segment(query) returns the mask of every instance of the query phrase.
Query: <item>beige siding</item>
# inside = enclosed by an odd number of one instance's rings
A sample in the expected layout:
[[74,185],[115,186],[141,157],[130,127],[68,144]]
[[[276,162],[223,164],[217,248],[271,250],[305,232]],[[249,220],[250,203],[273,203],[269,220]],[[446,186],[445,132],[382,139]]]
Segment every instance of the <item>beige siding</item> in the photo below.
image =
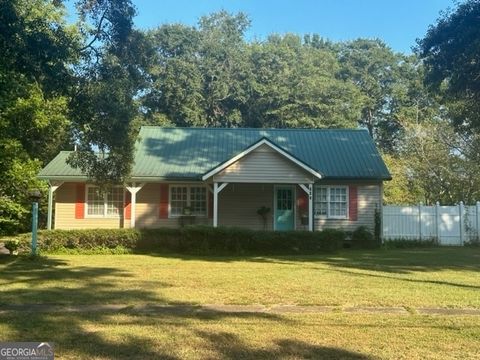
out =
[[[136,227],[139,228],[173,227],[179,227],[179,218],[159,218],[160,194],[160,183],[151,183],[145,185],[137,194],[136,219]],[[196,218],[195,223],[198,224],[212,224],[212,219],[206,218]]]
[[361,226],[367,226],[372,232],[374,228],[374,216],[376,207],[380,210],[382,200],[381,185],[379,184],[353,184],[357,186],[358,192],[357,196],[358,206],[358,212],[357,221],[353,221],[346,219],[322,219],[316,218],[314,222],[315,230],[320,230],[326,228],[333,228],[342,229],[348,231],[352,231]]
[[229,184],[219,195],[219,226],[230,226],[243,227],[256,230],[263,230],[263,221],[256,211],[261,207],[265,206],[271,209],[268,215],[267,228],[269,230],[273,229],[273,184]]
[[313,176],[291,161],[271,148],[267,145],[261,145],[261,146],[226,168],[218,174],[214,176],[214,181],[221,182],[252,183],[303,183],[312,182]]
[[84,219],[76,219],[75,216],[76,190],[76,183],[64,183],[55,191],[55,214],[54,229],[84,229],[107,228],[120,228],[124,227],[126,228],[130,226],[130,220],[123,221],[123,218],[118,217],[114,218],[108,218],[104,217],[100,218],[85,217]]

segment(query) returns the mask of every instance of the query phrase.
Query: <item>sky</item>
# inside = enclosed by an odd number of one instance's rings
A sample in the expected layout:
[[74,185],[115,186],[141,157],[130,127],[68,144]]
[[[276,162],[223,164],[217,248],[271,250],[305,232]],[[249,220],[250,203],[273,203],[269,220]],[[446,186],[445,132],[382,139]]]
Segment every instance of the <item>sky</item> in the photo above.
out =
[[234,13],[241,11],[247,14],[253,23],[245,38],[262,40],[272,33],[284,34],[289,32],[298,34],[315,33],[333,41],[350,40],[358,38],[379,38],[385,41],[393,50],[411,54],[411,47],[415,45],[415,39],[424,37],[429,25],[434,24],[441,11],[454,6],[454,0],[264,0],[133,0],[138,12],[135,22],[136,26],[143,29],[150,29],[166,23],[181,23],[189,25],[196,25],[200,17],[222,9]]

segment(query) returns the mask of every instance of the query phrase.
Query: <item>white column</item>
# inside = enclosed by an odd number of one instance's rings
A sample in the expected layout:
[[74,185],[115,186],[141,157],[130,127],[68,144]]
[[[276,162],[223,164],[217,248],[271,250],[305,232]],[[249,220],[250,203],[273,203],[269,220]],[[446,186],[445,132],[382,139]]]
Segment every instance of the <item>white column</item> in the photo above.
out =
[[229,184],[227,183],[223,183],[219,185],[218,182],[214,182],[213,195],[213,227],[217,227],[218,225],[218,194]]
[[440,203],[437,201],[435,205],[435,215],[436,233],[437,243],[440,244],[441,244],[440,233],[441,235],[440,228],[441,221],[440,216]]
[[214,183],[213,196],[213,227],[217,227],[218,225],[218,183],[216,182]]
[[145,185],[143,184],[139,184],[139,186],[136,186],[136,183],[132,183],[132,187],[126,186],[126,188],[131,194],[131,213],[130,226],[131,228],[135,228],[136,213],[136,195],[139,190]]
[[476,233],[477,241],[480,240],[480,232],[479,221],[480,207],[480,203],[478,200],[476,203],[476,213],[475,211],[476,217]]
[[458,204],[459,212],[459,224],[460,240],[462,247],[464,244],[464,233],[463,229],[464,225],[464,206],[463,201],[460,201],[459,206]]
[[52,223],[53,203],[53,193],[60,187],[62,183],[58,183],[54,185],[53,184],[49,184],[48,201],[47,221],[47,229],[50,230],[52,229]]
[[309,231],[313,231],[313,186],[312,184],[308,184],[308,188],[306,185],[302,184],[298,184],[305,192],[307,194],[308,198],[308,215],[309,223],[308,227]]
[[419,218],[418,216],[419,228],[419,240],[422,241],[422,204],[421,202],[418,206],[418,212]]
[[309,231],[313,231],[313,185],[311,184],[308,185],[309,193],[308,191],[309,203]]

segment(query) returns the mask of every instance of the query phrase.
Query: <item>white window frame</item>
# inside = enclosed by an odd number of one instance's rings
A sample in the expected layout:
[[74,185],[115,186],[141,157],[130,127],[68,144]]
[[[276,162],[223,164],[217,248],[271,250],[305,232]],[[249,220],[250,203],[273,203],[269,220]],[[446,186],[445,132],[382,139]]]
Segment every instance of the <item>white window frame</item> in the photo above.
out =
[[[327,215],[319,215],[315,214],[315,218],[318,219],[349,219],[349,207],[350,203],[349,198],[349,187],[345,185],[316,185],[314,191],[315,191],[314,198],[314,203],[315,209],[317,204],[316,197],[316,192],[320,189],[327,189]],[[344,216],[336,216],[330,215],[330,189],[331,189],[334,188],[336,189],[339,188],[345,189],[346,195],[346,215]]]
[[117,215],[113,214],[107,214],[108,203],[106,194],[104,194],[104,208],[103,215],[98,215],[88,214],[88,192],[89,188],[98,188],[98,186],[92,185],[86,185],[85,188],[85,203],[84,218],[109,218],[116,219],[123,218],[124,214],[125,200],[125,189],[121,186],[111,186],[115,188],[120,188],[123,190],[122,193],[123,194],[122,199],[122,210]]
[[171,213],[172,194],[172,187],[187,187],[187,207],[191,207],[191,199],[190,194],[191,188],[205,188],[205,192],[206,196],[205,200],[206,204],[205,210],[205,215],[199,215],[191,214],[199,218],[207,218],[209,213],[209,203],[208,199],[209,195],[209,190],[207,186],[202,184],[203,185],[197,184],[183,184],[180,183],[176,184],[171,184],[168,186],[169,188],[168,217],[171,218],[178,218],[185,215],[181,214],[177,215]]

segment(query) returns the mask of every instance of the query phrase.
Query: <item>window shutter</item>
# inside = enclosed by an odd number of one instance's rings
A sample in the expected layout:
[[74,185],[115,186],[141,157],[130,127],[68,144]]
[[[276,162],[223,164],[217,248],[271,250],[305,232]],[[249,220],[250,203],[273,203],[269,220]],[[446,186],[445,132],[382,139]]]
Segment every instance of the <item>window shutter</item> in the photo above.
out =
[[304,190],[302,188],[298,187],[297,190],[297,205],[298,211],[300,215],[307,213],[308,213],[308,197]]
[[124,213],[124,218],[128,220],[131,219],[131,195],[130,191],[126,190],[124,191],[126,192],[125,194]]
[[168,218],[168,214],[169,196],[169,188],[168,184],[161,184],[160,187],[160,196],[159,217],[163,219],[164,219]]
[[352,221],[357,221],[358,217],[358,191],[357,186],[349,186],[349,219]]
[[84,219],[85,212],[85,183],[77,183],[76,186],[76,193],[75,214],[75,219]]
[[207,189],[208,202],[207,207],[208,205],[208,218],[211,219],[213,218],[213,193]]

